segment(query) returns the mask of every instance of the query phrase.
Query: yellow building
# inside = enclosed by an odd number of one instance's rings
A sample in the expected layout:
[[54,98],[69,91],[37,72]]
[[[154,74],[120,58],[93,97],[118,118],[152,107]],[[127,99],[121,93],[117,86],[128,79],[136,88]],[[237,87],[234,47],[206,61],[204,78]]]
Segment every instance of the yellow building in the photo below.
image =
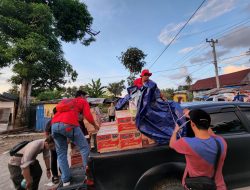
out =
[[173,100],[179,103],[186,102],[187,102],[187,92],[185,91],[178,91],[174,92]]

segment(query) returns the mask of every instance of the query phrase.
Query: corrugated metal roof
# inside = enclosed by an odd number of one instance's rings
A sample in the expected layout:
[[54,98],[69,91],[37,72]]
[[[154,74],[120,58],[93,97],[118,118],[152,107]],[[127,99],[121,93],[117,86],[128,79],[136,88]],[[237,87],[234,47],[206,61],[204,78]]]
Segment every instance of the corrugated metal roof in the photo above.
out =
[[[250,69],[245,69],[247,70],[244,70],[228,74],[222,75],[219,76],[220,84],[221,87],[232,86],[240,86],[249,84],[249,81],[244,81],[244,78],[249,74],[250,70]],[[215,77],[210,77],[212,78],[208,78],[196,81],[191,87],[190,90],[194,91],[201,90],[207,90],[211,89],[216,88],[216,81]]]

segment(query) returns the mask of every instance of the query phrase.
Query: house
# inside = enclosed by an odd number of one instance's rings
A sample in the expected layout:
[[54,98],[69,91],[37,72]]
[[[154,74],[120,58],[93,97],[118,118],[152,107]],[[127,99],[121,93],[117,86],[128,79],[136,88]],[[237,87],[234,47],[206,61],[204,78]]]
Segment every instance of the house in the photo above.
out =
[[14,124],[15,118],[15,114],[17,109],[17,105],[18,97],[14,95],[7,93],[2,93],[4,94],[0,94],[0,132],[5,131],[9,129],[12,129]]
[[[250,69],[245,69],[247,70],[244,70],[228,74],[220,75],[219,74],[220,87],[223,88],[235,88],[240,90],[243,89],[250,89],[249,87],[250,85]],[[216,81],[215,77],[211,77],[211,78],[202,79],[197,81],[192,85],[191,86],[190,90],[193,92],[194,97],[201,95],[204,92],[216,88]]]

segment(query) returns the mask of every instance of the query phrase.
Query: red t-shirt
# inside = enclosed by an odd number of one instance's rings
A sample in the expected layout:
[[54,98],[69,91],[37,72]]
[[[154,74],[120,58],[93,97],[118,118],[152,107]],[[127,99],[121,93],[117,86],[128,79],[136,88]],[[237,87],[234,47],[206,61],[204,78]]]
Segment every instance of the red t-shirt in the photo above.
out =
[[[185,184],[185,180],[188,171],[189,177],[207,176],[212,177],[214,170],[214,163],[216,158],[217,150],[217,146],[215,141],[213,137],[211,137],[208,139],[200,139],[196,137],[192,138],[185,137],[178,140],[173,144],[173,148],[179,153],[184,154],[186,159],[186,166],[182,181],[183,186]],[[218,165],[215,177],[215,181],[217,186],[217,190],[227,190],[222,173],[222,169],[224,164],[225,156],[226,158],[227,144],[223,138],[218,136],[214,136],[220,143],[221,147],[221,154]]]
[[90,107],[88,103],[85,99],[81,97],[78,97],[72,100],[76,101],[75,102],[75,108],[72,110],[64,112],[57,112],[54,116],[51,123],[53,124],[54,123],[60,122],[71,125],[76,126],[80,126],[78,119],[79,113],[82,113],[84,117],[85,118],[86,118],[89,123],[94,124],[94,120],[92,115],[90,111]]
[[139,88],[141,88],[143,86],[142,79],[140,78],[136,78],[138,79],[134,80],[134,85],[138,87]]

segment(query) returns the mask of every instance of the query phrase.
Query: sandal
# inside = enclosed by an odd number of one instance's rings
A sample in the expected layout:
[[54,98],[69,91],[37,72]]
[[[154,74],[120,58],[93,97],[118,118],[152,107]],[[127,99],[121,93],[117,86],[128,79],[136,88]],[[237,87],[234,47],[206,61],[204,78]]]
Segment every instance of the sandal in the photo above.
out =
[[54,184],[58,184],[59,182],[59,177],[55,176],[52,177],[52,181]]

